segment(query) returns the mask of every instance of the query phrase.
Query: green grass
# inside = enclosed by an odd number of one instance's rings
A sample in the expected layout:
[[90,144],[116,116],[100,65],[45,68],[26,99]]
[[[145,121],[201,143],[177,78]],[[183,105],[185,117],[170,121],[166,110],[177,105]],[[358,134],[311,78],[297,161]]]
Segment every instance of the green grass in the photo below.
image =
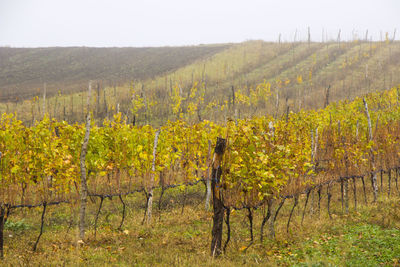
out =
[[307,238],[303,243],[288,245],[288,247],[281,247],[276,255],[278,264],[294,266],[371,266],[400,264],[400,231],[397,229],[385,229],[377,225],[360,223],[350,224],[332,226],[329,232],[323,233],[319,233],[313,237]]

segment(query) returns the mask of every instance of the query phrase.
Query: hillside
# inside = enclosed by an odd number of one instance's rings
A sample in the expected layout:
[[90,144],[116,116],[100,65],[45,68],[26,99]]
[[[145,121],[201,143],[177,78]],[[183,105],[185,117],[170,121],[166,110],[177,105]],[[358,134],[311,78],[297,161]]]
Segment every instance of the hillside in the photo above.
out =
[[[92,108],[100,122],[118,111],[122,112],[129,122],[135,117],[136,123],[164,124],[168,119],[175,119],[180,116],[192,121],[207,119],[223,121],[230,117],[250,117],[256,115],[282,115],[289,111],[297,111],[301,109],[313,109],[323,107],[326,103],[344,99],[350,99],[374,91],[387,89],[400,83],[400,42],[365,42],[357,40],[352,42],[341,42],[309,43],[305,42],[287,43],[271,43],[260,41],[252,41],[226,46],[206,46],[197,48],[203,51],[208,47],[208,57],[204,54],[191,62],[178,68],[171,68],[158,75],[153,75],[142,68],[143,78],[130,77],[130,83],[108,86],[107,78],[98,71],[98,80],[94,82],[94,92],[92,100]],[[46,100],[46,111],[53,117],[70,121],[81,121],[84,117],[86,96],[85,92],[66,95],[62,94]],[[16,112],[26,121],[31,122],[43,115],[43,102],[37,100],[15,103],[5,103],[0,105],[0,112]],[[259,84],[265,81],[268,85],[264,97],[260,97]],[[120,66],[115,62],[115,68],[107,72],[124,76],[123,71],[117,70]],[[135,107],[136,114],[132,114],[132,96],[142,104]],[[82,79],[82,89],[86,89],[88,80]],[[172,107],[179,102],[179,108],[175,113]],[[155,66],[148,64],[147,68],[154,70]],[[42,96],[41,92],[35,91],[37,96]],[[177,64],[177,58],[170,65]],[[155,62],[158,56],[153,54]]]
[[[288,109],[294,111],[319,108],[325,105],[327,91],[329,87],[328,102],[354,98],[373,91],[384,90],[400,83],[400,42],[365,42],[357,41],[341,43],[267,43],[260,41],[240,43],[206,60],[200,61],[153,80],[145,82],[143,87],[148,89],[154,88],[152,95],[164,94],[171,95],[172,90],[166,84],[165,80],[172,80],[172,84],[178,84],[182,92],[184,106],[191,91],[192,81],[202,82],[205,104],[201,107],[202,117],[215,120],[222,120],[234,116],[234,110],[232,90],[233,85],[236,95],[240,89],[243,96],[251,98],[252,92],[257,95],[256,85],[265,81],[271,84],[269,101],[260,100],[250,104],[237,99],[236,107],[239,116],[247,116],[285,113]],[[160,109],[171,103],[170,99],[163,97],[165,105],[159,105]],[[165,109],[158,112],[156,118],[169,111]],[[206,106],[210,103],[214,103],[213,108],[207,110]],[[140,91],[142,87],[138,85],[135,90]]]
[[14,48],[0,47],[0,100],[3,101],[29,98],[38,94],[39,90],[43,90],[43,84],[47,83],[47,91],[50,95],[60,91],[67,93],[80,91],[86,86],[88,79],[101,80],[110,85],[122,84],[128,81],[138,79],[147,79],[178,68],[191,63],[200,58],[208,57],[230,46],[228,45],[206,45],[202,46],[143,48],[104,48],[74,47],[64,48],[60,47],[40,48]]

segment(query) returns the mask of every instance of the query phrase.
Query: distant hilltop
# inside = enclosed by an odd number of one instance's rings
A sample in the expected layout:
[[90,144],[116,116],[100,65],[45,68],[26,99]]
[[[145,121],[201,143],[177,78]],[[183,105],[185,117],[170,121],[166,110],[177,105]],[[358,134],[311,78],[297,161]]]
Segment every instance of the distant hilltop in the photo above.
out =
[[226,44],[219,44],[215,45],[209,45],[174,47],[146,48],[102,48],[78,47],[21,48],[0,47],[0,101],[17,101],[30,98],[39,95],[45,82],[48,94],[53,95],[59,91],[66,94],[86,89],[88,80],[102,80],[109,85],[120,85],[128,81],[147,79],[189,64],[199,59],[206,58],[230,46]]

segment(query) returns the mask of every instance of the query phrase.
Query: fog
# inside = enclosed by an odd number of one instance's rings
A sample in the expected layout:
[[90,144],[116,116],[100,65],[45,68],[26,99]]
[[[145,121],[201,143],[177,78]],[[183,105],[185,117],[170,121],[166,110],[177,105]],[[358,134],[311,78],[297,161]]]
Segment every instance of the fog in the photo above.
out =
[[[381,0],[377,1],[363,0],[346,1],[342,0],[329,1],[315,0],[279,0],[274,1],[268,0],[204,0],[200,1],[158,0],[129,1],[125,0],[57,0],[0,0],[0,46],[25,47],[69,46],[93,46],[97,47],[124,46],[168,46],[234,42],[239,42],[251,39],[260,39],[268,41],[277,41],[280,33],[282,41],[305,40],[309,26],[312,41],[322,41],[336,38],[340,28],[342,39],[365,38],[365,34],[368,29],[368,38],[375,40],[385,37],[387,31],[392,38],[395,28],[400,29],[400,0]],[[395,39],[399,39],[400,32]]]

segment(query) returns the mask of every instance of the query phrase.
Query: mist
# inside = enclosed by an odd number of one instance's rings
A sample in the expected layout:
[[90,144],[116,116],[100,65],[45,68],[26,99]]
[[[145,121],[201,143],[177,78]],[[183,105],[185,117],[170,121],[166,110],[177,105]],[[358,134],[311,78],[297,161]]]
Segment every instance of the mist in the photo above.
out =
[[63,1],[39,0],[0,0],[0,46],[25,47],[70,46],[117,47],[177,46],[216,43],[241,42],[247,40],[261,39],[267,41],[277,41],[280,34],[282,41],[306,40],[309,27],[312,41],[323,41],[336,39],[340,29],[342,40],[363,39],[368,29],[368,39],[377,40],[385,37],[387,31],[392,38],[395,28],[400,25],[400,2],[395,0],[369,1],[362,0],[350,1],[320,1],[314,0],[296,1],[292,0],[272,1],[250,0],[252,1],[227,0],[181,1],[177,0],[165,1],[155,0],[141,1],[111,0]]

